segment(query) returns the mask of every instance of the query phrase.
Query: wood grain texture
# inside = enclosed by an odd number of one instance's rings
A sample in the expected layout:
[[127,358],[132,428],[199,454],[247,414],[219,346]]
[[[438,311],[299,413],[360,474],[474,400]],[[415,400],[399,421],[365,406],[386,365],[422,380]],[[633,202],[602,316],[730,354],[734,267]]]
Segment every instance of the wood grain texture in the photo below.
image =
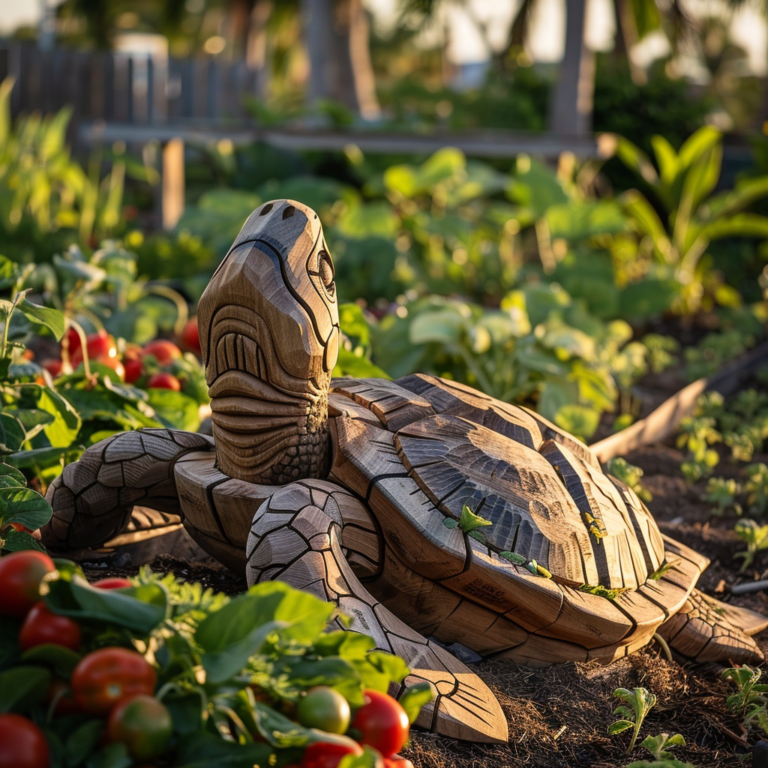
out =
[[435,691],[435,701],[423,709],[417,724],[439,733],[457,738],[488,742],[505,742],[508,736],[505,718],[494,696],[479,678],[454,657],[407,626],[374,598],[358,580],[343,553],[340,522],[335,518],[336,508],[328,509],[328,500],[345,493],[340,487],[336,493],[318,497],[313,488],[314,480],[286,486],[263,504],[256,516],[247,549],[247,577],[250,584],[266,579],[278,579],[337,604],[352,620],[351,629],[373,636],[378,649],[401,655],[411,667],[411,673],[395,696],[413,683],[427,681]]
[[337,359],[339,328],[333,266],[316,212],[295,201],[279,200],[262,205],[250,216],[201,297],[198,312],[201,343],[211,398],[213,433],[217,446],[219,468],[231,478],[275,486],[302,478],[324,476],[328,467],[329,448],[327,397],[331,372]]
[[207,436],[174,430],[144,429],[110,437],[88,448],[77,462],[67,465],[61,475],[50,485],[46,496],[53,509],[53,518],[41,531],[43,544],[53,551],[76,550],[99,546],[125,531],[130,521],[133,506],[140,505],[173,515],[181,515],[173,469],[178,460],[193,451],[213,451],[213,441]]

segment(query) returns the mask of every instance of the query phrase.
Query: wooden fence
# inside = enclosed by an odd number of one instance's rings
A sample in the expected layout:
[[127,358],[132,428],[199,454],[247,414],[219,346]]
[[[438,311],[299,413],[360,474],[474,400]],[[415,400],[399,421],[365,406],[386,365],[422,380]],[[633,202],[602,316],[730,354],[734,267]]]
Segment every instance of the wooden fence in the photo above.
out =
[[70,104],[73,110],[72,130],[75,137],[80,123],[97,120],[133,125],[153,125],[190,120],[214,121],[218,123],[246,118],[245,96],[257,94],[259,71],[241,62],[220,61],[212,58],[197,59],[154,58],[150,56],[115,52],[87,52],[58,48],[43,51],[33,43],[0,41],[0,82],[7,76],[13,77],[16,83],[11,98],[12,113],[39,111],[52,112]]

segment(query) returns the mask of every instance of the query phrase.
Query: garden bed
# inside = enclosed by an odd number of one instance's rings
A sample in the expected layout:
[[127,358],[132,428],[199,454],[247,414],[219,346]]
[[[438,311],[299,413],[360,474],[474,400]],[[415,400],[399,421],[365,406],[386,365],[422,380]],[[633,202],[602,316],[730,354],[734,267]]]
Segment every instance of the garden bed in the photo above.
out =
[[[629,738],[626,734],[610,738],[606,732],[616,701],[612,695],[615,688],[642,686],[658,696],[658,703],[648,717],[641,734],[682,733],[688,746],[676,749],[678,759],[691,762],[699,768],[740,766],[756,739],[745,735],[738,717],[726,711],[725,700],[731,689],[719,677],[721,667],[714,665],[679,664],[665,660],[655,644],[607,667],[594,663],[573,663],[542,669],[530,669],[489,660],[473,667],[498,697],[508,719],[510,739],[506,746],[472,745],[420,732],[414,733],[411,746],[405,753],[418,768],[495,768],[501,766],[618,768],[643,757],[644,750],[637,747],[631,758],[624,754]],[[710,504],[703,500],[705,480],[689,487],[679,469],[684,453],[663,444],[639,448],[625,458],[644,470],[643,484],[654,496],[649,505],[663,533],[680,540],[712,559],[698,585],[705,593],[767,613],[768,599],[763,593],[732,597],[727,590],[735,582],[768,577],[765,558],[743,575],[733,555],[745,546],[733,533],[734,516],[712,517]],[[245,589],[245,581],[212,561],[206,565],[164,556],[154,559],[151,568],[203,583],[207,587],[233,594]],[[112,575],[131,576],[137,568],[85,568],[89,579]],[[723,458],[716,474],[736,477],[738,468]],[[768,633],[757,642],[768,655]],[[754,461],[765,461],[768,456],[755,454]]]

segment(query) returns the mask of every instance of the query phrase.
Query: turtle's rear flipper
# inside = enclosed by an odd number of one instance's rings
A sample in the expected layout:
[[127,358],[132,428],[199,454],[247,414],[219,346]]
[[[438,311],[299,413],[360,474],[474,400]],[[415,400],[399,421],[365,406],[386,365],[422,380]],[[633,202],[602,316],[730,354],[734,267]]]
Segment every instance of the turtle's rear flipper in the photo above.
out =
[[[327,493],[313,493],[312,480],[289,484],[262,504],[255,517],[247,548],[247,577],[250,584],[265,580],[279,579],[328,601],[338,604],[342,611],[353,619],[350,630],[372,635],[379,649],[403,656],[412,673],[404,682],[405,687],[423,681],[431,683],[435,695],[435,701],[423,709],[417,724],[438,733],[461,739],[494,743],[506,742],[508,735],[506,720],[494,695],[478,677],[448,652],[418,634],[398,619],[371,596],[354,574],[343,552],[339,537],[341,526],[338,505]],[[405,689],[401,686],[395,697]]]
[[741,664],[758,664],[764,660],[764,655],[749,635],[755,634],[768,626],[768,618],[751,611],[722,603],[694,589],[682,608],[659,628],[659,634],[666,639],[673,651],[684,657],[700,662],[715,662]]
[[129,524],[133,507],[138,505],[179,516],[180,509],[174,476],[174,465],[179,458],[190,451],[213,450],[212,438],[203,435],[167,429],[145,429],[119,434],[101,441],[86,450],[79,461],[69,464],[48,489],[47,498],[53,509],[53,519],[41,530],[42,542],[54,552],[80,550],[101,545],[124,532]]

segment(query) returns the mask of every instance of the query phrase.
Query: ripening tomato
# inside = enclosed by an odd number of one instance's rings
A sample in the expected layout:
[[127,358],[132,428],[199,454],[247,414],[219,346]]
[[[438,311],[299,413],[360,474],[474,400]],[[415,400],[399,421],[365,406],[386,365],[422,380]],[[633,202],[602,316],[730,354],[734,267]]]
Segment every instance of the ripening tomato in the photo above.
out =
[[[117,352],[114,339],[103,329],[94,334],[91,334],[86,337],[86,347],[89,360],[97,360],[102,363],[104,359],[116,357]],[[79,336],[73,329],[70,329],[70,345],[69,350],[71,365],[76,368],[83,360],[83,354]]]
[[175,391],[181,391],[181,385],[178,379],[170,373],[161,372],[155,374],[150,377],[147,384],[148,388],[152,388],[167,389]]
[[311,689],[299,700],[297,708],[297,719],[300,724],[309,728],[316,728],[330,733],[339,734],[345,733],[349,726],[351,712],[347,700],[338,691],[326,686],[318,686]]
[[133,586],[132,582],[128,579],[116,577],[111,577],[98,580],[93,582],[91,586],[101,589],[108,590],[128,588]]
[[385,757],[390,757],[399,751],[407,741],[410,725],[408,717],[402,706],[394,699],[386,694],[371,690],[366,690],[364,694],[366,702],[356,713],[351,726],[361,732],[360,743],[368,745],[379,751]]
[[157,339],[144,346],[143,355],[151,355],[155,357],[160,365],[169,365],[174,359],[182,358],[182,353],[178,346],[169,340]]
[[41,552],[30,550],[25,550],[9,554],[0,559],[0,614],[16,617],[24,617],[40,598],[40,584],[45,575],[55,570],[55,565],[49,556]]
[[114,357],[100,357],[92,361],[113,369],[121,380],[125,380],[125,369],[121,361]]
[[183,329],[180,338],[183,345],[192,351],[198,354],[202,353],[199,335],[198,322],[198,317],[193,317],[188,320]]
[[70,618],[51,612],[43,601],[38,601],[26,616],[19,634],[18,642],[23,651],[44,644],[54,644],[76,651],[80,648],[82,637],[81,628]]
[[49,372],[52,377],[56,378],[61,375],[63,362],[59,359],[48,359],[42,362],[42,367]]
[[302,768],[337,768],[342,759],[348,755],[353,755],[358,756],[363,754],[362,748],[357,744],[353,743],[347,744],[323,742],[316,742],[307,747],[302,758],[301,764]]
[[97,715],[106,715],[116,703],[127,697],[141,694],[152,695],[156,684],[156,674],[154,669],[141,654],[124,648],[116,647],[107,647],[90,653],[79,662],[72,674],[71,685],[74,697],[80,707],[87,713]]
[[126,383],[133,384],[143,375],[143,362],[139,359],[132,359],[124,358],[124,379]]
[[156,698],[146,695],[138,695],[120,701],[112,710],[108,719],[107,730],[110,741],[124,743],[130,755],[136,760],[154,759],[167,750],[172,734],[172,720],[168,709]]
[[49,768],[50,762],[49,749],[43,731],[29,719],[16,714],[7,713],[0,715],[0,765],[4,768]]
[[17,532],[23,532],[31,534],[32,530],[20,523],[12,522],[8,524],[11,528]]

